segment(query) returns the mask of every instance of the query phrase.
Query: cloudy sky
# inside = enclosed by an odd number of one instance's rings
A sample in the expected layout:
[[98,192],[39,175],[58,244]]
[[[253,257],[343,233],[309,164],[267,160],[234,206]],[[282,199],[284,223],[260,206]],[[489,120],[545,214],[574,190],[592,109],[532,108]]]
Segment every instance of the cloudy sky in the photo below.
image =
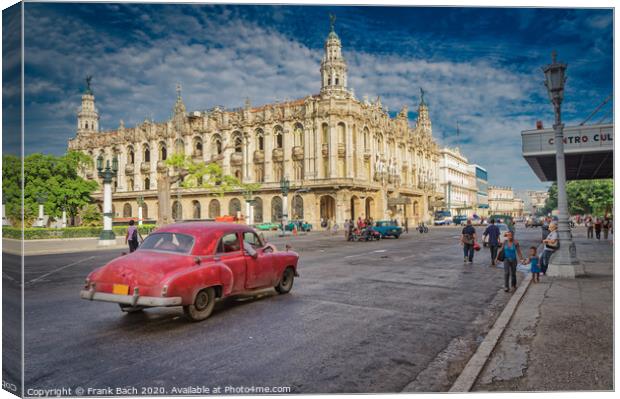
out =
[[[550,127],[553,115],[542,80],[541,66],[550,62],[551,49],[558,49],[559,59],[569,64],[564,113],[566,124],[581,122],[612,90],[612,62],[613,18],[611,10],[562,9],[270,6],[169,5],[127,4],[62,4],[26,3],[25,32],[26,152],[64,153],[67,140],[75,135],[75,120],[85,76],[91,74],[103,130],[116,128],[122,118],[128,127],[151,117],[159,122],[170,117],[175,99],[175,84],[181,83],[187,110],[204,110],[217,105],[240,107],[247,96],[254,105],[302,97],[320,91],[319,63],[329,27],[328,13],[337,15],[336,26],[349,67],[349,83],[358,98],[379,96],[393,114],[408,104],[412,123],[419,100],[419,86],[426,90],[435,136],[443,145],[459,146],[469,159],[488,168],[491,183],[523,188],[543,188],[520,154],[520,130],[534,127],[537,119]],[[609,104],[595,119],[611,118]],[[455,135],[458,120],[460,135]]]

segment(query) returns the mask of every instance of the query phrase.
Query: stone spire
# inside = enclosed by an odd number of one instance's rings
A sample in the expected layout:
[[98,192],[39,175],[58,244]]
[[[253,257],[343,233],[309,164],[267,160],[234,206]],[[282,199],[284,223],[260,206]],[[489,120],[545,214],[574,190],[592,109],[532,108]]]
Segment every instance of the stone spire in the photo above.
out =
[[86,87],[82,96],[81,107],[78,112],[77,119],[77,130],[78,134],[83,133],[91,133],[99,131],[99,115],[95,105],[95,98],[91,86],[92,76],[86,76]]
[[325,52],[322,60],[320,69],[322,82],[321,89],[321,94],[347,97],[351,95],[347,89],[347,65],[342,53],[342,48],[340,40],[334,29],[336,16],[330,15],[330,32],[325,43],[324,48]]
[[421,132],[429,134],[432,134],[432,126],[428,107],[424,99],[425,91],[420,87],[420,103],[418,108],[417,127],[419,130]]
[[186,110],[186,108],[182,99],[181,94],[181,84],[177,82],[176,89],[177,95],[177,99],[174,108],[174,114],[175,116],[180,114],[181,115],[185,116]]

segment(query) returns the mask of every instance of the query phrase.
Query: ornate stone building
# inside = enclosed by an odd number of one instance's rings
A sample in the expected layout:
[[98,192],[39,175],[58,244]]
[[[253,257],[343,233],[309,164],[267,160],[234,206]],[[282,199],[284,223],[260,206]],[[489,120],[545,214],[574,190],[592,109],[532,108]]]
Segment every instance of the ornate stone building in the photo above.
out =
[[[226,174],[234,175],[243,181],[261,183],[261,189],[254,193],[254,223],[280,220],[283,213],[280,180],[284,177],[290,180],[288,219],[304,219],[318,227],[321,219],[332,219],[341,225],[345,219],[363,217],[409,219],[410,224],[431,218],[433,204],[443,197],[438,184],[439,149],[433,138],[429,111],[422,94],[415,127],[409,125],[407,106],[392,119],[378,97],[374,102],[357,99],[347,85],[347,65],[342,53],[341,43],[332,26],[324,47],[324,55],[321,64],[321,89],[319,94],[288,102],[252,107],[248,101],[239,109],[227,110],[216,107],[208,111],[186,112],[179,86],[171,120],[163,122],[146,121],[134,127],[125,127],[122,120],[117,130],[99,132],[94,96],[89,87],[82,97],[82,107],[78,115],[77,137],[69,141],[69,149],[82,151],[96,158],[101,155],[107,160],[118,157],[119,171],[113,194],[114,217],[137,217],[137,197],[143,197],[146,205],[143,216],[147,220],[157,218],[157,175],[166,168],[164,161],[171,153],[183,153],[200,162],[218,162]],[[245,197],[243,192],[230,192],[221,197],[200,188],[179,189],[173,187],[172,209],[174,219],[206,219],[224,215],[245,214]],[[96,170],[86,171],[86,178],[96,178]]]

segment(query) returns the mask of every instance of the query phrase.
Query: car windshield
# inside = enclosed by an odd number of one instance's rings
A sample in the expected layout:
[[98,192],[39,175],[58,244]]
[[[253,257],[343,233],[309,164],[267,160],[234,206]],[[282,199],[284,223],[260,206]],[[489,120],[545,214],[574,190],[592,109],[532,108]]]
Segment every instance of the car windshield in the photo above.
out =
[[153,233],[146,237],[146,238],[138,250],[152,250],[169,252],[187,254],[191,251],[194,241],[193,237],[185,234],[164,232],[159,233]]

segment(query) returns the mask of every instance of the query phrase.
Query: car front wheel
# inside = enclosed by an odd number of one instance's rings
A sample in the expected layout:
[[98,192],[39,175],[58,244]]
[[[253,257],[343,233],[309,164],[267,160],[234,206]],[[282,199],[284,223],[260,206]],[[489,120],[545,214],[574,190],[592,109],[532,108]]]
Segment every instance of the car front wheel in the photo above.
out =
[[284,271],[278,285],[275,286],[276,291],[280,294],[287,294],[292,289],[294,280],[294,271],[292,267],[287,267]]
[[184,313],[190,320],[195,321],[201,321],[207,319],[211,314],[214,308],[215,302],[215,293],[213,288],[207,288],[198,292],[192,305],[187,305],[183,306]]

